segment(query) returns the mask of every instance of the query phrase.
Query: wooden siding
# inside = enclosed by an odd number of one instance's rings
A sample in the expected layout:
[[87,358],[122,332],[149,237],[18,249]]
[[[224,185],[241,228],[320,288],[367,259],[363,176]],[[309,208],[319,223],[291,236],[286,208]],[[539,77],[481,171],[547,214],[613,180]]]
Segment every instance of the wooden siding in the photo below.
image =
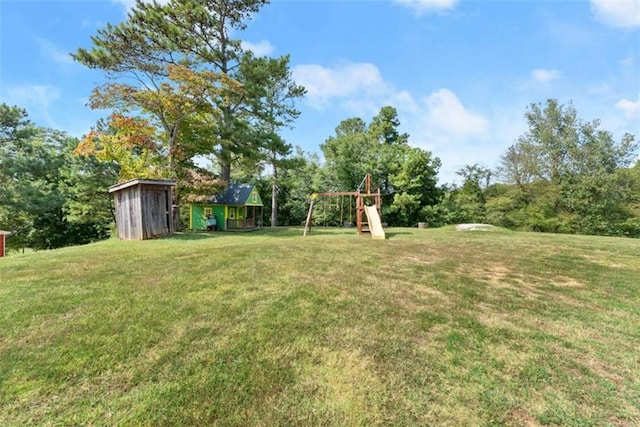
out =
[[0,234],[0,257],[4,257],[5,255],[5,235],[1,233]]
[[125,240],[139,240],[143,239],[142,228],[141,202],[140,195],[140,186],[136,186],[118,191],[115,195],[115,206],[118,237]]
[[173,233],[171,194],[171,186],[141,183],[120,189],[115,192],[116,224],[119,238],[126,240],[144,240]]
[[172,234],[171,207],[171,194],[170,189],[147,186],[142,186],[141,190],[142,202],[142,217],[143,239],[147,239]]

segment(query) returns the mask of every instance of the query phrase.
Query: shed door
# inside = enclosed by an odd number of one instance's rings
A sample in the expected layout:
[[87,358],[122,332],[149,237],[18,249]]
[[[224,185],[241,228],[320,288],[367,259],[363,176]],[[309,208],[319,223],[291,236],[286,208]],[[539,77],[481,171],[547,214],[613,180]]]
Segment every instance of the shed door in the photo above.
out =
[[146,211],[144,228],[145,232],[144,238],[150,238],[170,234],[171,226],[171,202],[170,190],[163,188],[148,188],[144,193],[144,201],[143,206]]

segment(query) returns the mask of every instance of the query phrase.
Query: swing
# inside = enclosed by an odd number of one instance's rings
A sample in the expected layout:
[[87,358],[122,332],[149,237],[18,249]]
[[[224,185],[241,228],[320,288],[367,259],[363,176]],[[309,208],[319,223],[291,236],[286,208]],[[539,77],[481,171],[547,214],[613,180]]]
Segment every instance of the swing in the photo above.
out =
[[323,213],[324,225],[326,228],[327,224],[327,213],[326,215],[327,209],[327,200],[325,197],[323,200]]

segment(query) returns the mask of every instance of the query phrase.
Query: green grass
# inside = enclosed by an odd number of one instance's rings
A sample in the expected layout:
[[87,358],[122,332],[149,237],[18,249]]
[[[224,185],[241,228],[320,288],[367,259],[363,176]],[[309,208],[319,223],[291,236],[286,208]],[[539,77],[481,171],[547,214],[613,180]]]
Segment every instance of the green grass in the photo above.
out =
[[10,256],[0,260],[0,425],[239,425],[351,426],[394,425],[632,426],[640,424],[640,240],[524,233],[499,230],[492,232],[458,232],[453,229],[388,229],[386,241],[374,241],[351,230],[317,228],[304,239],[300,229],[281,229],[242,234],[186,234],[145,242],[108,241],[80,247]]

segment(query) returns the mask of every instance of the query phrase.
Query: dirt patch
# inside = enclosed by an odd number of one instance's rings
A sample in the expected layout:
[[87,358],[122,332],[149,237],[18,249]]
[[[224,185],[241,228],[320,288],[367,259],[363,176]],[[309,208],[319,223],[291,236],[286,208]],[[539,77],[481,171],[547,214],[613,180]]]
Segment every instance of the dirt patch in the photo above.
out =
[[491,328],[506,329],[516,332],[526,332],[528,329],[519,325],[522,323],[523,316],[516,317],[510,313],[501,311],[495,307],[488,304],[480,303],[475,305],[476,309],[475,316],[478,321],[484,325]]
[[515,426],[526,427],[534,427],[541,426],[541,424],[537,423],[535,418],[522,409],[517,408],[512,411],[510,419],[511,419],[511,425]]
[[412,255],[410,256],[406,256],[400,259],[403,261],[408,261],[413,264],[415,263],[427,265],[431,265],[437,263],[441,259],[436,257],[431,256],[427,257],[418,255]]
[[489,284],[491,288],[500,289],[513,289],[534,291],[536,287],[524,281],[524,276],[515,273],[510,269],[502,264],[495,264],[482,266],[467,265],[457,269],[456,273],[462,275],[466,275],[485,282]]
[[553,284],[561,287],[580,288],[584,288],[585,286],[584,284],[575,279],[569,277],[563,276],[559,276],[552,282]]

